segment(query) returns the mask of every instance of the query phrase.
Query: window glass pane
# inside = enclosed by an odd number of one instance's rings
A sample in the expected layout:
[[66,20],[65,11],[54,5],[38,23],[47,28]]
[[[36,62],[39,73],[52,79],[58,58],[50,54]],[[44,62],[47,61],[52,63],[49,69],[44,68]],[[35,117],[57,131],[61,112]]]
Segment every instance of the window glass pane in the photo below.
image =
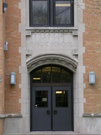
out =
[[68,107],[68,91],[64,90],[56,90],[56,95],[55,93],[56,97],[55,95],[56,99],[56,107]]
[[41,1],[37,0],[39,1],[32,1],[32,21],[33,25],[38,25],[36,24],[40,25],[44,24],[44,25],[48,23],[48,16],[47,5],[47,1],[43,1],[45,0]]
[[41,107],[48,107],[48,91],[36,91],[35,94],[36,98],[35,96],[35,106],[36,108]]
[[57,67],[52,67],[52,83],[57,83],[61,82],[61,68]]
[[38,70],[35,72],[34,73],[32,79],[34,80],[32,82],[36,83],[40,83],[41,81],[41,70],[42,69]]
[[55,20],[56,24],[70,24],[71,22],[71,5],[70,1],[56,1],[55,6]]
[[42,69],[42,82],[45,83],[50,83],[51,81],[51,67],[45,67],[43,68]]
[[62,83],[68,83],[66,82],[71,83],[72,78],[70,77],[72,77],[71,73],[64,69],[62,69]]
[[34,71],[30,74],[32,74],[32,83],[52,83],[50,82],[55,83],[71,83],[72,81],[72,76],[71,72],[63,68],[59,67],[51,66],[53,67],[50,66],[46,66],[48,67],[44,67]]

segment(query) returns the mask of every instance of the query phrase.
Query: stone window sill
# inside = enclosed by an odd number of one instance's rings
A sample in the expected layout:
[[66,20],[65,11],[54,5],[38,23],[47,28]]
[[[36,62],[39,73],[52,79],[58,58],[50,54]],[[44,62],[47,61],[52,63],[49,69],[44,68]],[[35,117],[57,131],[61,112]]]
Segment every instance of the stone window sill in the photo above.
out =
[[73,36],[78,36],[78,28],[76,27],[27,27],[26,30],[26,36],[31,36],[31,33],[72,33]]

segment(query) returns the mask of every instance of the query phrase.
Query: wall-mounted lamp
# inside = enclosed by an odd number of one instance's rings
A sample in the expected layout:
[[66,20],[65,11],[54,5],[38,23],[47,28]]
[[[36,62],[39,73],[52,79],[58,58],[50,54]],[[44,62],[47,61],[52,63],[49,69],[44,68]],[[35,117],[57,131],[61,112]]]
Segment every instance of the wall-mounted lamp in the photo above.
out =
[[1,82],[1,76],[0,78],[0,84]]
[[11,85],[15,85],[16,83],[16,73],[15,72],[11,72],[10,75],[10,83]]
[[89,72],[89,84],[93,85],[94,83],[95,85],[95,73],[93,72]]
[[7,3],[3,2],[3,13],[5,13],[7,9],[8,5]]
[[4,51],[7,51],[8,49],[8,42],[6,41],[4,45]]

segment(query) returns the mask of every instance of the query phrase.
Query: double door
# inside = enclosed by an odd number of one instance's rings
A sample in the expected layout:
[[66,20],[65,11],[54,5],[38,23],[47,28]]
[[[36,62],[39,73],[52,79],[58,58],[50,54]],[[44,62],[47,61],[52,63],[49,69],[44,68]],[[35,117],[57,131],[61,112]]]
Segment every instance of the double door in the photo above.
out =
[[67,87],[33,87],[32,90],[32,102],[31,109],[32,107],[31,124],[31,130],[34,131],[72,131],[73,129],[73,115],[72,104],[71,87],[69,86]]

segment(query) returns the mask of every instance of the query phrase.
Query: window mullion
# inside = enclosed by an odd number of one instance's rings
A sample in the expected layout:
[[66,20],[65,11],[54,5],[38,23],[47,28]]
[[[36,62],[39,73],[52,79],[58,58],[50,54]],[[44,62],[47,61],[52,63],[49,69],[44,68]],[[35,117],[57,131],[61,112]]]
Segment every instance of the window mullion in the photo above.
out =
[[72,0],[71,3],[71,16],[72,20],[71,18],[72,22],[71,23],[74,27],[74,1]]
[[53,0],[50,0],[50,26],[53,26],[53,11],[54,13],[53,4]]

